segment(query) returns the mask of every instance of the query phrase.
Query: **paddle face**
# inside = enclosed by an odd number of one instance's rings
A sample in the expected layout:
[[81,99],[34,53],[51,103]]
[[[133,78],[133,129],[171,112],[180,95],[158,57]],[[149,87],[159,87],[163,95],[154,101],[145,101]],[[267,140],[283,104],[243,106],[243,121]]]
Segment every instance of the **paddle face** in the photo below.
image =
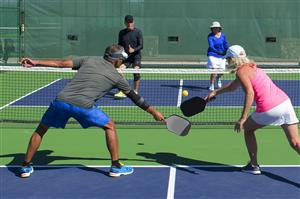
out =
[[180,106],[180,108],[184,116],[190,117],[199,113],[203,111],[204,111],[205,107],[207,103],[203,98],[199,97],[193,97],[183,102]]
[[167,129],[173,133],[178,135],[181,136],[186,136],[188,133],[191,127],[191,123],[186,119],[177,115],[173,115],[166,119],[165,119],[167,127]]

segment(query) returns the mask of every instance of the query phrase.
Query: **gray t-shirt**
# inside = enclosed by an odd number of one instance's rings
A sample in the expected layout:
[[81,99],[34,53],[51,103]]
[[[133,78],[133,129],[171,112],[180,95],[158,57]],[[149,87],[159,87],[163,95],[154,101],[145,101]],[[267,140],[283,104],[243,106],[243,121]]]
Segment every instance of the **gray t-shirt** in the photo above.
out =
[[74,105],[86,108],[91,108],[95,103],[99,99],[112,89],[117,88],[122,91],[127,93],[131,90],[128,81],[115,69],[114,65],[100,57],[76,57],[72,59],[73,63],[73,69],[78,71],[73,78],[59,94],[57,95],[57,99]]

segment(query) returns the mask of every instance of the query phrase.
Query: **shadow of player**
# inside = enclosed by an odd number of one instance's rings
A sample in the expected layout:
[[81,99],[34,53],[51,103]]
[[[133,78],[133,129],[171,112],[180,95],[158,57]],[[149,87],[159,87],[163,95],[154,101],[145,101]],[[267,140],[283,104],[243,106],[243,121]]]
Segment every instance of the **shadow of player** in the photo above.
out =
[[[66,169],[70,167],[70,166],[74,167],[78,167],[80,169],[91,172],[91,171],[99,173],[107,176],[108,172],[103,170],[103,168],[93,168],[80,164],[59,164],[54,166],[48,165],[55,161],[74,160],[97,160],[110,161],[110,159],[102,158],[92,158],[74,157],[70,157],[62,156],[50,155],[55,151],[49,150],[39,150],[41,151],[37,151],[32,161],[33,165],[36,165],[35,170],[45,170],[62,169]],[[19,174],[20,165],[22,165],[24,158],[25,155],[22,153],[14,153],[16,154],[12,154],[0,155],[0,158],[6,158],[11,157],[13,158],[10,163],[6,165],[8,170],[13,173],[17,176],[19,176],[20,172]]]

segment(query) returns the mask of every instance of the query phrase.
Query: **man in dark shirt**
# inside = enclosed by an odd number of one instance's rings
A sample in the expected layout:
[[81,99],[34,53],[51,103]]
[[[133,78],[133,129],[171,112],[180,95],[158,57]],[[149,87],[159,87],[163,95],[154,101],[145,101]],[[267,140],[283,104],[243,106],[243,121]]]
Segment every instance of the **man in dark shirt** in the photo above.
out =
[[34,60],[27,58],[22,59],[22,65],[26,67],[43,66],[48,67],[71,68],[78,71],[73,78],[57,96],[51,104],[43,116],[39,125],[33,134],[30,140],[23,164],[20,171],[21,177],[29,177],[33,172],[33,168],[30,164],[32,158],[39,147],[43,138],[49,127],[64,128],[68,120],[72,117],[76,119],[84,129],[93,126],[99,127],[105,130],[107,147],[111,155],[112,165],[109,174],[111,176],[116,177],[133,173],[132,167],[122,165],[119,161],[118,152],[118,140],[114,122],[100,109],[95,104],[98,100],[113,88],[117,88],[120,90],[138,106],[152,115],[158,121],[164,120],[164,116],[153,107],[148,104],[143,98],[130,89],[129,82],[116,70],[127,57],[123,47],[118,45],[112,45],[106,48],[103,58],[99,57],[76,57],[72,59],[60,61],[54,60]]
[[[135,28],[134,23],[133,16],[129,15],[126,15],[124,21],[124,25],[125,23],[126,28],[120,31],[119,34],[118,40],[118,44],[124,47],[125,51],[129,56],[124,62],[124,66],[122,67],[132,67],[135,69],[139,69],[141,66],[141,51],[143,47],[143,38],[141,30]],[[140,81],[140,74],[135,72],[134,77],[134,91],[138,94],[138,90]],[[121,91],[114,96],[119,97],[125,97],[125,96]]]

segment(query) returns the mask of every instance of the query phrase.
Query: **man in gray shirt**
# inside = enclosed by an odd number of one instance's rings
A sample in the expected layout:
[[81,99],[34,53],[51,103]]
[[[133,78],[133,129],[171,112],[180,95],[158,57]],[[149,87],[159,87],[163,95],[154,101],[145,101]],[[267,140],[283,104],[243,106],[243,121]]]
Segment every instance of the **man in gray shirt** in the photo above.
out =
[[105,129],[107,147],[111,155],[112,165],[110,169],[109,175],[115,177],[132,174],[134,172],[132,167],[122,165],[119,161],[118,152],[118,141],[114,122],[100,109],[95,106],[96,101],[98,100],[113,88],[117,88],[120,90],[138,106],[142,109],[153,115],[154,119],[158,121],[164,121],[164,116],[152,106],[151,106],[140,96],[130,89],[129,83],[124,78],[115,68],[118,68],[127,57],[123,47],[118,45],[111,45],[106,48],[103,58],[99,57],[78,57],[68,60],[59,61],[53,60],[34,60],[27,58],[22,59],[22,65],[26,67],[43,66],[47,67],[70,68],[78,71],[74,77],[57,96],[43,116],[39,125],[33,134],[30,140],[23,164],[20,171],[21,177],[29,177],[34,170],[30,163],[41,142],[44,135],[50,127],[60,128],[64,128],[69,118],[72,117],[76,119],[84,129],[91,126],[95,126]]

